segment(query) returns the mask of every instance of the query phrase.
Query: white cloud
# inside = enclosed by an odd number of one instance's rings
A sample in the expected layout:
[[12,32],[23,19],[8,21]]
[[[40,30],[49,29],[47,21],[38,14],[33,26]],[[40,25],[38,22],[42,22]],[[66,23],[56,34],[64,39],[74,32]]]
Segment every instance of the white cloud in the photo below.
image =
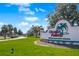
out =
[[40,26],[42,25],[38,23],[34,23],[32,25],[36,26]]
[[25,10],[25,14],[30,15],[34,15],[36,13],[29,8],[26,8]]
[[24,14],[30,15],[34,15],[36,13],[29,8],[30,7],[25,7],[21,6],[20,8],[19,6],[19,12],[24,12]]
[[7,7],[11,7],[11,5],[9,4],[4,5]]
[[33,24],[36,26],[42,26],[38,23]]
[[38,12],[45,12],[47,11],[42,8],[35,8],[35,11]]
[[3,25],[5,24],[2,22],[0,22],[0,31],[2,26]]
[[30,15],[34,15],[36,13],[32,11],[28,11],[30,12],[26,12],[25,14]]
[[34,11],[39,12],[39,9],[37,8],[34,9],[36,10]]
[[19,9],[19,13],[20,12],[24,11],[27,12],[31,11],[30,8],[20,7]]
[[22,7],[19,7],[19,12],[26,11],[26,8]]
[[23,21],[18,24],[16,24],[17,29],[21,29],[23,32],[24,33],[28,32],[27,31],[30,27],[28,22],[25,22]]
[[24,18],[27,22],[28,21],[34,22],[39,20],[39,18],[37,17],[33,17],[29,16],[31,17],[26,17]]
[[0,25],[3,25],[5,23],[1,22],[0,21]]
[[38,9],[42,12],[45,12],[45,10],[41,8]]
[[27,13],[28,12],[31,11],[30,8],[26,8]]
[[28,26],[29,23],[27,22],[22,22],[19,24],[17,25],[21,27],[22,26]]
[[47,30],[47,28],[48,24],[44,24],[36,23],[32,23],[31,25],[30,23],[30,28],[32,25],[37,26],[41,26],[45,29],[43,30]]
[[18,6],[18,10],[19,12],[23,12],[25,14],[30,15],[34,15],[36,13],[29,8],[31,5],[31,3],[9,3],[11,4],[6,4],[7,7],[11,7],[13,5]]
[[43,25],[44,30],[47,30],[47,25]]
[[48,21],[48,18],[45,18],[45,21]]
[[10,3],[6,4],[6,7],[11,7],[9,6],[15,5],[20,7],[24,6],[22,7],[30,7],[32,5],[29,3]]
[[17,4],[13,4],[21,7],[30,7],[32,5],[29,3],[15,3]]

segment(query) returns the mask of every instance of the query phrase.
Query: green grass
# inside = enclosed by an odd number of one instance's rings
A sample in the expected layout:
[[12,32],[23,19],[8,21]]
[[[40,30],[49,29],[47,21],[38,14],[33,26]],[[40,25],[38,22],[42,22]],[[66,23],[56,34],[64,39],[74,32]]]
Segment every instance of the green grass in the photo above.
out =
[[[25,38],[20,40],[16,40],[10,41],[0,42],[0,55],[3,56],[64,56],[62,55],[67,56],[79,56],[79,50],[77,49],[73,49],[59,48],[52,47],[44,46],[39,46],[34,44],[34,41],[39,39],[40,38],[31,37],[27,37],[29,38]],[[11,48],[14,48],[15,49],[13,54],[11,54]]]

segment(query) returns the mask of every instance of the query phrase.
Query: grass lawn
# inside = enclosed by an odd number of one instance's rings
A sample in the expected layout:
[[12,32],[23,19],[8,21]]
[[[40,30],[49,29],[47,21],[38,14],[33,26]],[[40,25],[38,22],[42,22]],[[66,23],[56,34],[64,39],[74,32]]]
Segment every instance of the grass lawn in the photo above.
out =
[[[11,55],[16,56],[57,56],[55,55],[60,56],[64,56],[62,55],[67,56],[72,56],[70,55],[76,56],[74,55],[79,56],[79,49],[69,49],[61,48],[57,48],[45,46],[39,46],[34,44],[34,41],[40,39],[38,38],[33,37],[29,37],[27,38],[26,38],[19,40],[8,41],[0,42],[0,55],[3,56],[13,56]],[[11,52],[11,48],[14,48],[14,52],[12,55]]]

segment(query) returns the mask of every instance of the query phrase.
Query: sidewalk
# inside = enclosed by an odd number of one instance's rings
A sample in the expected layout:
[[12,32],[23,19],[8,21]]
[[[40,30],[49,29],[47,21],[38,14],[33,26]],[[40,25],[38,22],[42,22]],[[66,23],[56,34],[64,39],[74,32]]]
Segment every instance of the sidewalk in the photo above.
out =
[[6,39],[0,40],[1,41],[5,41],[14,40],[18,40],[23,38],[27,38],[25,37],[16,37],[18,38],[14,38]]
[[48,43],[40,41],[41,40],[38,40],[33,43],[40,46],[47,46],[59,48],[65,48],[69,49],[69,48],[64,46],[53,44]]

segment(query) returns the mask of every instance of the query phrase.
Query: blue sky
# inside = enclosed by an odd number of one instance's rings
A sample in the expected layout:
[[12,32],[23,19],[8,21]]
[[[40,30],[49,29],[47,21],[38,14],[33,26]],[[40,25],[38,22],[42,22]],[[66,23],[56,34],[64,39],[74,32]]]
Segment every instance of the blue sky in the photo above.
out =
[[47,19],[47,15],[52,12],[53,14],[55,11],[55,7],[56,9],[57,4],[53,3],[0,3],[0,27],[4,24],[11,24],[19,29],[21,29],[24,33],[28,31],[26,30],[29,30],[32,25],[42,25],[46,30],[46,26],[48,25]]

